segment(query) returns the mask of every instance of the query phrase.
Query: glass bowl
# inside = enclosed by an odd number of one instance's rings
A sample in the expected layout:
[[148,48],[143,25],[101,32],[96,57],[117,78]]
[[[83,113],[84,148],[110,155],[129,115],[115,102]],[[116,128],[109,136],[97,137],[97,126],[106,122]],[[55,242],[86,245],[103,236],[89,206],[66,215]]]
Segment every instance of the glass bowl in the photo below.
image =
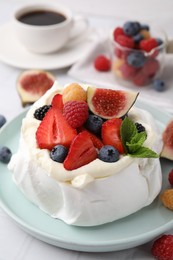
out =
[[[166,51],[167,37],[165,33],[161,28],[153,24],[149,26],[149,30],[144,29],[140,32],[143,36],[143,40],[148,40],[146,39],[152,38],[157,39],[158,45],[150,50],[151,51],[140,49],[140,43],[135,43],[133,48],[123,47],[116,39],[114,32],[115,28],[111,31],[110,38],[111,57],[112,67],[112,72],[116,77],[117,81],[122,85],[129,86],[140,86],[140,87],[148,85],[156,78],[160,78],[162,74],[164,67],[164,63],[165,63],[164,59]],[[141,25],[145,23],[140,22]],[[128,37],[132,38],[131,36]],[[122,28],[122,26],[119,27]]]

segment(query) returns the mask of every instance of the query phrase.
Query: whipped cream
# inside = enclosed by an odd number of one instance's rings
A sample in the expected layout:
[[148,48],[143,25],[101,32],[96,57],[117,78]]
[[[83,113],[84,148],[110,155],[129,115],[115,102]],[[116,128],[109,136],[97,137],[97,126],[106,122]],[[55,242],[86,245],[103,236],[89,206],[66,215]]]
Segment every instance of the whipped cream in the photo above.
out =
[[[61,219],[68,224],[82,226],[91,226],[98,225],[110,222],[129,215],[152,203],[160,191],[162,182],[161,168],[159,159],[147,158],[134,158],[127,156],[120,157],[120,160],[114,163],[107,163],[97,159],[84,166],[71,171],[64,169],[63,164],[55,162],[50,158],[49,153],[46,149],[39,149],[35,137],[35,133],[40,122],[33,117],[34,111],[41,106],[46,104],[50,104],[54,95],[63,91],[56,81],[52,88],[33,105],[28,112],[22,123],[19,148],[17,153],[13,155],[8,167],[13,173],[13,178],[16,184],[27,197],[42,210],[55,218]],[[147,133],[147,138],[144,145],[160,154],[162,147],[161,135],[156,125],[152,116],[146,111],[133,107],[128,114],[130,118],[136,122],[142,123],[146,129]],[[88,86],[83,85],[84,89]]]

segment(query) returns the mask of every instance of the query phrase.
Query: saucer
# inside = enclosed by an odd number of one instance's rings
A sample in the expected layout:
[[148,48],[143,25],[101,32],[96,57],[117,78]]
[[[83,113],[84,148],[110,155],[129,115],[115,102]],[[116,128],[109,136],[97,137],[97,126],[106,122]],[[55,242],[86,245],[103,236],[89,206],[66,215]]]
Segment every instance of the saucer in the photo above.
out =
[[13,31],[10,23],[0,26],[0,61],[12,66],[22,69],[44,69],[51,70],[64,68],[69,66],[73,64],[79,60],[84,54],[86,50],[92,46],[93,42],[96,38],[97,35],[95,31],[90,28],[87,31],[83,37],[83,35],[72,40],[61,50],[50,54],[41,54],[31,53],[20,44],[16,38]]

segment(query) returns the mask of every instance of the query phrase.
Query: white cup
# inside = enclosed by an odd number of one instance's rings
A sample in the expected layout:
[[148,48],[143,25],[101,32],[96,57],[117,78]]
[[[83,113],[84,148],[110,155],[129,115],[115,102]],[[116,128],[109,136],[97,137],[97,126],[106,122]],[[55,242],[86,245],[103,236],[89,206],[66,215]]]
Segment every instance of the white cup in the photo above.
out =
[[[43,54],[54,52],[59,50],[67,44],[67,42],[72,40],[81,35],[88,27],[88,22],[84,17],[74,16],[70,10],[64,6],[46,3],[40,3],[36,4],[27,4],[20,7],[13,13],[12,20],[13,31],[14,31],[19,42],[27,49],[32,52]],[[64,21],[55,24],[49,25],[37,25],[27,24],[21,21],[21,17],[29,13],[31,13],[30,20],[33,13],[39,11],[48,11],[61,14],[65,17]]]

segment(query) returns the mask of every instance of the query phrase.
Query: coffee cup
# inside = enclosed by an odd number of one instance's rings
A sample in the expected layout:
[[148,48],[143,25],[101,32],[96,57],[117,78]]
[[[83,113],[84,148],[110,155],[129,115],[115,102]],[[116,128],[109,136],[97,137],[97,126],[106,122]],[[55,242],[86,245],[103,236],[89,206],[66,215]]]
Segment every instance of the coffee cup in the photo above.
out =
[[88,29],[88,20],[81,16],[74,16],[70,10],[64,6],[55,4],[43,3],[39,3],[37,4],[33,4],[23,5],[16,9],[13,14],[12,18],[12,22],[13,30],[15,34],[18,41],[27,49],[32,52],[37,53],[44,54],[54,52],[59,50],[65,46],[68,42],[73,40],[81,35],[84,31]]

